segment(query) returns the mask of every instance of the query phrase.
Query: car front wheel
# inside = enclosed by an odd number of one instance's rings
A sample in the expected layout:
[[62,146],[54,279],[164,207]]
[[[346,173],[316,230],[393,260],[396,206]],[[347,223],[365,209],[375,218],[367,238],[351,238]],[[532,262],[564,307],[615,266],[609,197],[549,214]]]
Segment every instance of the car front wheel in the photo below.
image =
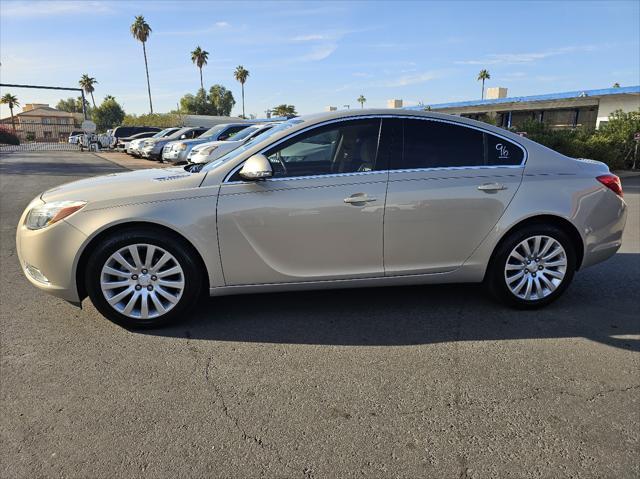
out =
[[559,297],[569,285],[575,272],[576,264],[575,248],[569,237],[560,229],[554,226],[532,225],[510,235],[499,247],[490,264],[486,280],[490,290],[497,298],[514,307],[525,309],[531,309],[545,306]]
[[123,326],[133,328],[150,328],[162,326],[180,317],[195,303],[200,293],[202,276],[198,266],[187,252],[191,249],[176,239],[160,234],[124,231],[109,238],[98,245],[88,263],[86,273],[86,286],[88,294],[99,312],[112,321]]

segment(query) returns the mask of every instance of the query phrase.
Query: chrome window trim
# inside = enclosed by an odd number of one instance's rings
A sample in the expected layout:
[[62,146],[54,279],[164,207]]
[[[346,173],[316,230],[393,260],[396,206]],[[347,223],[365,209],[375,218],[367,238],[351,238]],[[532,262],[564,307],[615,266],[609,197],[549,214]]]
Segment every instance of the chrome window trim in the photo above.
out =
[[[277,181],[298,179],[308,179],[354,175],[373,173],[424,172],[440,170],[469,170],[484,169],[507,168],[523,168],[528,158],[528,150],[518,142],[498,133],[495,133],[479,127],[452,120],[406,115],[391,115],[365,115],[339,118],[312,125],[292,133],[265,147],[255,154],[262,154],[267,150],[272,148],[298,135],[313,129],[340,122],[351,121],[363,119],[378,119],[382,120],[386,118],[413,119],[423,121],[433,121],[455,125],[474,129],[484,133],[492,135],[514,144],[520,148],[523,152],[523,159],[521,163],[517,165],[484,165],[449,167],[439,167],[393,170],[389,169],[366,172],[358,172],[315,175],[295,177],[275,178],[268,178],[263,181]],[[229,178],[233,176],[242,166],[248,158],[246,158],[226,175],[222,184],[235,184],[254,183],[251,181],[229,181]],[[380,134],[379,132],[378,147],[379,147]]]
[[[291,177],[269,178],[264,179],[263,181],[275,182],[280,181],[303,180],[322,178],[347,177],[352,176],[359,176],[373,174],[388,174],[390,170],[377,170],[373,171],[356,172],[340,173],[335,173],[316,175],[301,176]],[[248,184],[255,183],[255,181],[226,181],[225,179],[224,184]],[[232,176],[243,166],[243,162],[231,171],[228,177]]]

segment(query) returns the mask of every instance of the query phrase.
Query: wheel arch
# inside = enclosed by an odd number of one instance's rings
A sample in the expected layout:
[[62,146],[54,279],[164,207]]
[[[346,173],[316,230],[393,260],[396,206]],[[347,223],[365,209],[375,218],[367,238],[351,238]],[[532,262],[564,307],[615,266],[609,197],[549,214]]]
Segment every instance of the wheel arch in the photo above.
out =
[[193,256],[202,272],[203,280],[203,291],[209,292],[209,276],[206,264],[201,254],[191,241],[179,232],[172,228],[162,224],[146,221],[133,221],[113,224],[100,231],[92,237],[85,243],[78,259],[75,270],[75,279],[78,295],[80,301],[87,297],[87,293],[85,285],[84,276],[90,254],[94,246],[108,237],[120,231],[141,229],[147,231],[152,230],[171,236],[184,243],[192,250]]
[[[576,270],[579,270],[584,257],[584,242],[577,227],[567,219],[560,216],[549,214],[543,214],[530,217],[522,220],[511,226],[501,237],[493,249],[489,263],[490,266],[498,251],[502,245],[512,234],[520,229],[533,225],[552,225],[560,229],[568,235],[571,240],[576,252]],[[485,277],[488,272],[490,268],[486,268]]]

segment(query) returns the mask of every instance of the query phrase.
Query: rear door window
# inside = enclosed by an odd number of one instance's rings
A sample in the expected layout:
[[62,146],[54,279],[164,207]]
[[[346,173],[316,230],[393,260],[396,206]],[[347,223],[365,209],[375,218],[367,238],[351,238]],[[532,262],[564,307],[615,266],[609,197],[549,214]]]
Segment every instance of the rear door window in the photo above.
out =
[[459,125],[437,121],[404,119],[404,154],[400,163],[396,162],[394,169],[413,169],[482,166],[484,162],[484,154],[483,133],[478,130]]

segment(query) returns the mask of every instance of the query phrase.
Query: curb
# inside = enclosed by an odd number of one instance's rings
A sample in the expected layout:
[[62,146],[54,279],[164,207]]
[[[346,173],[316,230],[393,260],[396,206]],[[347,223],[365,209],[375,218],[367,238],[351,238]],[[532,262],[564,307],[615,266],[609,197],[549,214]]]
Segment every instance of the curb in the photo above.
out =
[[123,169],[125,169],[129,171],[135,171],[132,169],[124,166],[112,160],[98,154],[94,152],[88,152],[93,156],[98,158],[109,162]]
[[613,170],[615,171],[611,172],[620,178],[625,178],[640,177],[640,170]]

